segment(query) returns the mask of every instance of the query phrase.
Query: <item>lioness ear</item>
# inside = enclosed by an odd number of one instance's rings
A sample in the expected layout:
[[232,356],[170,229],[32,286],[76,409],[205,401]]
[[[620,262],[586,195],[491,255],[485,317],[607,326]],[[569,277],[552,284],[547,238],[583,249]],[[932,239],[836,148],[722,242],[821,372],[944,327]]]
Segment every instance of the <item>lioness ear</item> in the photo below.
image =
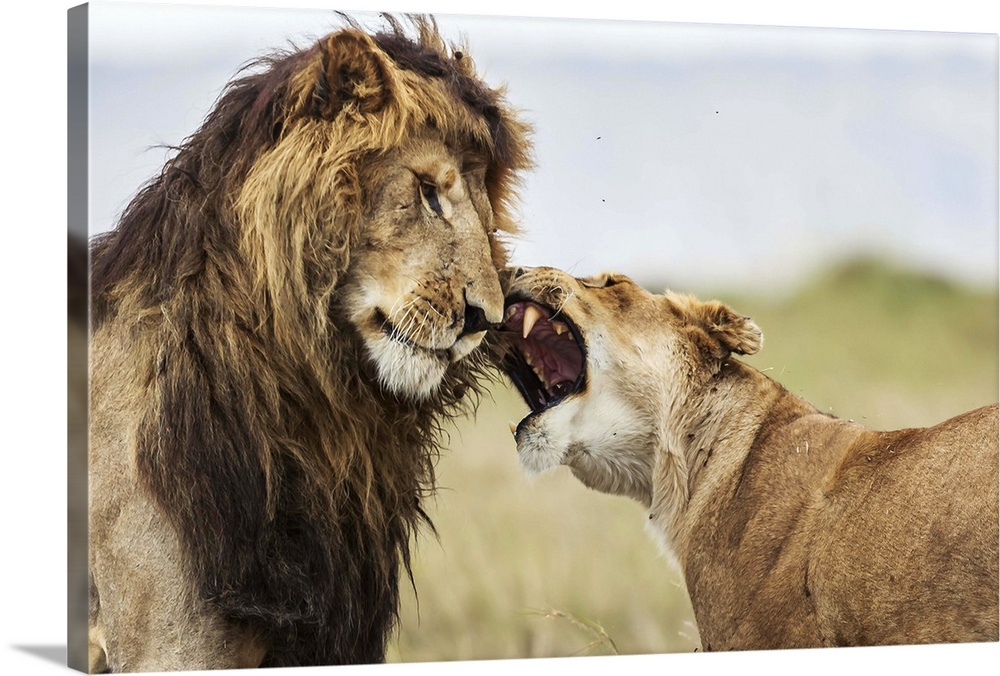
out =
[[312,84],[311,109],[313,114],[324,119],[333,119],[344,109],[362,114],[375,113],[382,109],[390,99],[390,79],[385,55],[367,34],[357,30],[348,29],[330,35],[319,44],[320,56],[318,72],[314,71],[315,80]]
[[675,308],[685,315],[689,324],[703,333],[707,341],[700,341],[698,347],[709,356],[723,360],[731,353],[751,355],[759,351],[763,342],[762,332],[750,318],[737,313],[729,307],[717,301],[702,302],[689,296],[680,296],[668,292],[668,296]]
[[706,316],[706,329],[711,337],[716,338],[723,347],[729,351],[744,355],[752,355],[759,351],[763,342],[763,338],[761,330],[749,317],[740,315],[727,306],[714,300],[703,305]]

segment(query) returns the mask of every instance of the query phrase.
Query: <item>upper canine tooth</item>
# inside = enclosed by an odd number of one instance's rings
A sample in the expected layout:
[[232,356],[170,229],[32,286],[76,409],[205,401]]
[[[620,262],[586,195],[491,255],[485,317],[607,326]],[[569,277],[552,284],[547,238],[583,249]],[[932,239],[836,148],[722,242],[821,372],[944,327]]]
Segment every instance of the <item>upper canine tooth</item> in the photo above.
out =
[[551,321],[551,325],[553,329],[557,335],[561,335],[568,331],[568,326],[560,322],[556,321]]
[[524,312],[523,320],[522,337],[527,338],[537,321],[543,317],[539,309],[533,305],[527,305]]

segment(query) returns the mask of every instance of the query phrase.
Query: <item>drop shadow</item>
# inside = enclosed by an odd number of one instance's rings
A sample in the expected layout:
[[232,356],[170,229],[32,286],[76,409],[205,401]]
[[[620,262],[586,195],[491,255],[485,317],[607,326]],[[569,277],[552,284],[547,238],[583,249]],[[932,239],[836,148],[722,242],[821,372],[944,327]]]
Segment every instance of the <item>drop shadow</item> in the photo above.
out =
[[56,664],[63,666],[67,665],[67,645],[13,645],[12,648]]

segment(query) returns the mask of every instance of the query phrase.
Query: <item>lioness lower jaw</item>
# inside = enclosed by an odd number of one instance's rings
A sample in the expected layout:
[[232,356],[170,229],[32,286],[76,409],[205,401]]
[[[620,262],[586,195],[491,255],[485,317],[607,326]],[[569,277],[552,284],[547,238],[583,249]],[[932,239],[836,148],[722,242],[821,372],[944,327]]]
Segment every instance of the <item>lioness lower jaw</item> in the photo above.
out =
[[[568,402],[544,413],[527,417],[512,431],[516,440],[519,464],[529,475],[536,476],[562,465],[567,454],[571,440],[565,430],[571,425],[573,404]],[[557,420],[550,423],[548,412]]]
[[[641,422],[642,411],[608,388],[600,398],[590,396],[589,390],[574,394],[557,404],[527,417],[513,430],[520,464],[529,475],[537,475],[560,466],[567,466],[579,480],[589,487],[599,491],[633,498],[649,507],[651,500],[652,454],[642,451],[651,447],[652,440],[647,433],[648,426]],[[599,388],[603,385],[599,373],[591,386]]]

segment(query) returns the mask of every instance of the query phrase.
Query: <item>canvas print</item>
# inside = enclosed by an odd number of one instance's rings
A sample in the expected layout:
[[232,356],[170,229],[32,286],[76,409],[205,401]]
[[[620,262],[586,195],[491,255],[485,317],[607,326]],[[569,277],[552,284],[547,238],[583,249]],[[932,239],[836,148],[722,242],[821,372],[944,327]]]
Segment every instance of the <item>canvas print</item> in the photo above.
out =
[[998,410],[997,35],[963,34],[103,3],[70,9],[69,455],[70,485],[69,662],[92,673],[985,642],[998,641]]

